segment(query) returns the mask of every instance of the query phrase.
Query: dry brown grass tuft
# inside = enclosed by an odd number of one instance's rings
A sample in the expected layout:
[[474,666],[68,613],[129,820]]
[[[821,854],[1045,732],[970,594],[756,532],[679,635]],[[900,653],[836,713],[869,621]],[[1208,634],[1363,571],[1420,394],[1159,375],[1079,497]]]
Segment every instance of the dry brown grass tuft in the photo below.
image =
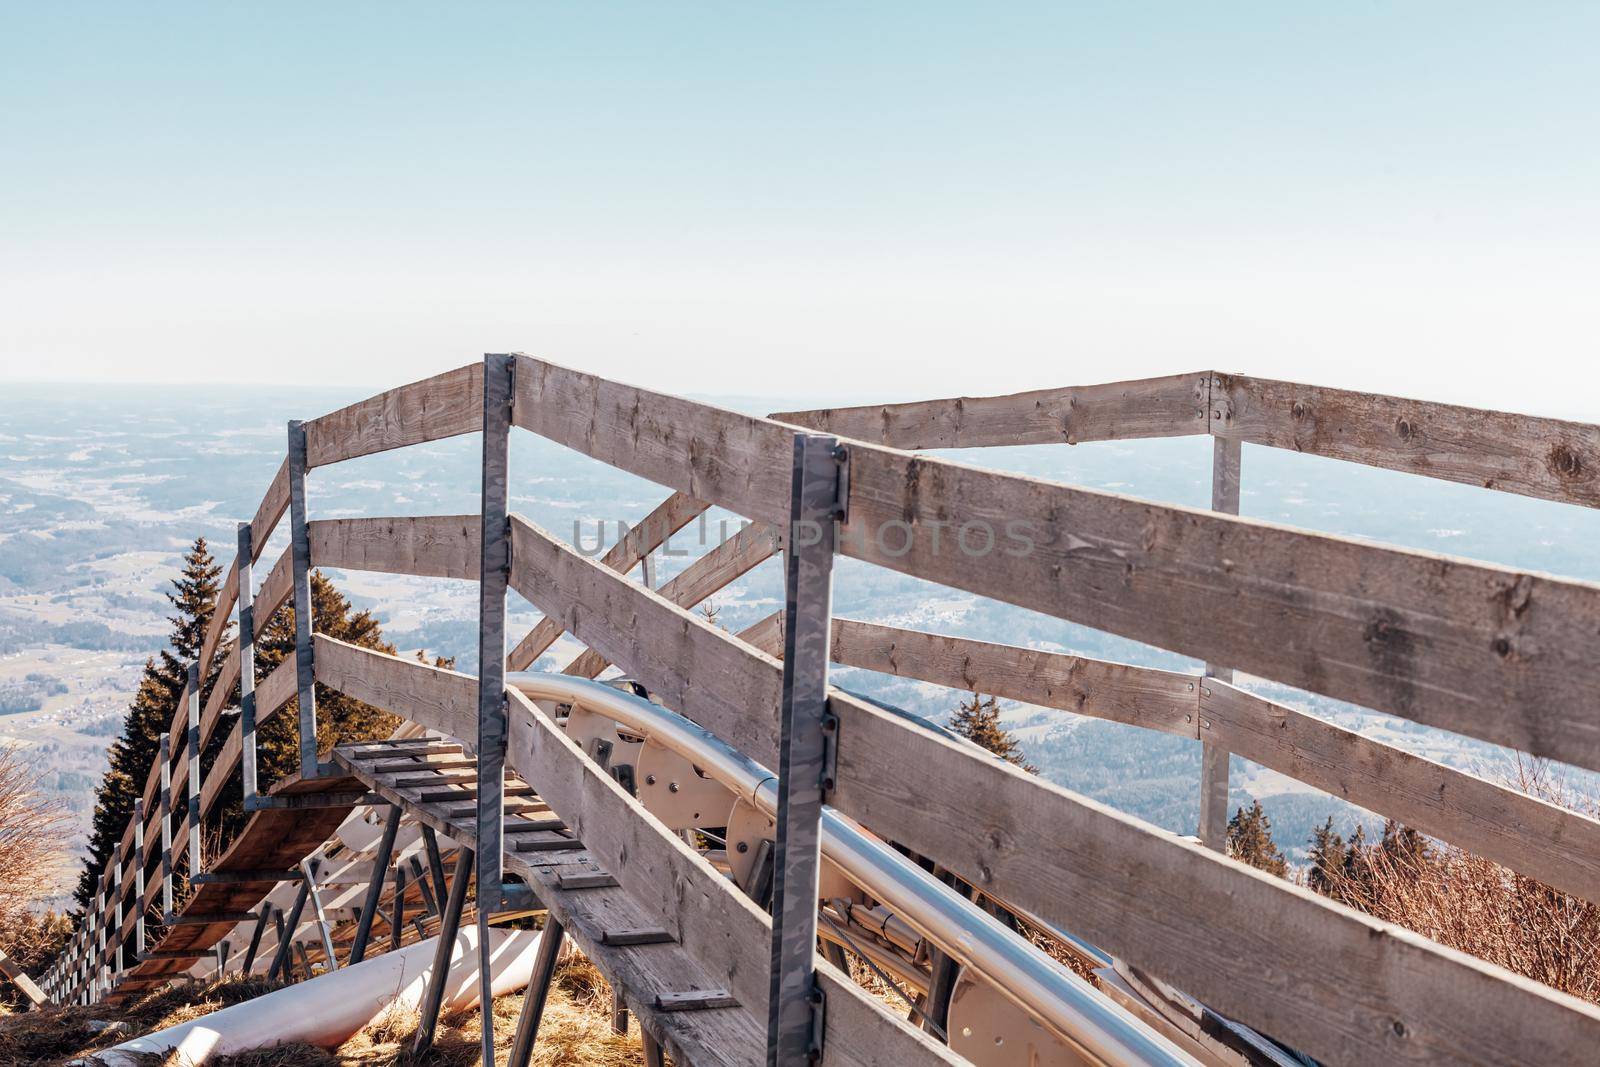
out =
[[[1382,844],[1364,847],[1330,878],[1327,894],[1383,920],[1398,924],[1446,945],[1578,997],[1600,1003],[1600,906],[1564,893],[1453,846],[1429,842],[1421,849],[1386,847]],[[1508,784],[1534,796],[1593,817],[1600,813],[1552,777],[1548,764],[1522,758]]]

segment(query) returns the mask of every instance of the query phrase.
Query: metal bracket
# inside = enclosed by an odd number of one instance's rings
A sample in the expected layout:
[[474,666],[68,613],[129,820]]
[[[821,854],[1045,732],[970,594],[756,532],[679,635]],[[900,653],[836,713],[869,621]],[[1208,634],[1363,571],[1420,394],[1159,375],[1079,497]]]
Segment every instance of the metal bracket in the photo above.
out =
[[826,1008],[826,994],[819,984],[812,989],[808,999],[811,1012],[811,1022],[809,1056],[813,1064],[820,1063],[823,1057],[825,1034]]
[[838,468],[834,509],[834,518],[841,524],[849,522],[850,457],[849,449],[842,445],[836,445],[832,450],[832,456]]
[[821,723],[824,744],[822,773],[820,779],[820,784],[825,800],[836,790],[840,724],[838,717],[829,710],[824,712]]

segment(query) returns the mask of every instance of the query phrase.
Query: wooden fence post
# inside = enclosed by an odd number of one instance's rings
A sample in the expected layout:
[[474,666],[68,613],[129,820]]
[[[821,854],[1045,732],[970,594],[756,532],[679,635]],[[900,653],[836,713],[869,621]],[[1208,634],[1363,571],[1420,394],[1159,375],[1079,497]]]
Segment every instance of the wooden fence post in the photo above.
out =
[[795,438],[791,484],[790,527],[785,544],[785,654],[782,677],[781,726],[767,1061],[769,1067],[801,1067],[820,1059],[824,1004],[814,975],[820,862],[820,819],[825,793],[833,787],[828,758],[837,740],[837,723],[828,713],[827,702],[833,559],[836,547],[836,520],[841,519],[846,498],[847,457],[831,435],[798,434]]
[[[1229,798],[1229,770],[1230,754],[1223,746],[1205,739],[1211,723],[1206,714],[1197,711],[1196,717],[1202,744],[1202,777],[1200,793],[1199,835],[1204,845],[1220,852],[1226,851]],[[1240,495],[1241,443],[1235,438],[1213,437],[1212,510],[1232,515],[1238,515]],[[1207,662],[1206,676],[1229,682],[1233,676],[1232,667]]]

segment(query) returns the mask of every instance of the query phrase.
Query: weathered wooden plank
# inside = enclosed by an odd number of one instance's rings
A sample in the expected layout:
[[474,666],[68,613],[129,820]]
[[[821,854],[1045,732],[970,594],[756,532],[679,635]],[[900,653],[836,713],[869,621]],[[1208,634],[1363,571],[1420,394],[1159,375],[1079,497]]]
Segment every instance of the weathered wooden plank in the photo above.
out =
[[1230,374],[1215,374],[1212,431],[1219,436],[1544,499],[1600,507],[1600,425],[1583,423]]
[[307,526],[313,565],[387,573],[476,580],[478,576],[481,532],[477,515],[377,518],[347,518],[311,521]]
[[[831,638],[834,662],[1211,741],[1224,749],[1463,848],[1586,900],[1600,898],[1600,821],[1366,737],[1215,679],[940,635],[836,618]],[[770,654],[781,655],[781,612],[765,647]]]
[[[660,588],[660,595],[681,607],[691,607],[738,579],[772,556],[779,548],[779,533],[762,523],[753,523],[744,527],[733,537],[715,547]],[[589,678],[597,677],[608,666],[608,660],[589,648],[564,669],[565,674]]]
[[476,739],[477,680],[474,676],[426,666],[419,661],[369,650],[317,633],[315,637],[316,680],[356,699],[390,711],[410,721],[469,743]]
[[772,420],[900,449],[958,448],[1185,436],[1207,433],[1208,371],[1078,387],[1052,388],[998,396],[972,397],[776,413]]
[[[768,993],[772,920],[703,858],[646,811],[617,782],[584,757],[572,741],[517,690],[508,687],[510,741],[507,758],[522,779],[539,782],[541,795],[572,829],[588,851],[673,938],[745,1006],[764,1006]],[[826,995],[825,1040],[828,1063],[864,1065],[965,1062],[948,1049],[888,1013],[848,977],[819,959],[816,976]]]
[[[673,494],[614,544],[601,559],[602,564],[621,573],[627,573],[647,555],[662,545],[674,533],[705,512],[708,505],[679,492]],[[548,618],[542,620],[522,639],[507,657],[508,669],[516,671],[525,670],[561,636],[561,628]]]
[[305,423],[308,467],[315,467],[374,453],[482,430],[482,365],[481,361],[390,390]]
[[[850,516],[839,543],[844,554],[1212,662],[1529,752],[1600,769],[1600,719],[1588,711],[1593,692],[1600,691],[1600,660],[1591,654],[1600,635],[1600,586],[1454,558],[1331,537],[1262,522],[994,472],[855,442],[850,447]],[[790,431],[775,423],[614,383],[524,357],[517,372],[517,423],[626,470],[774,525],[786,523]]]
[[280,465],[266,491],[251,524],[252,550],[252,563],[259,560],[270,537],[289,505],[289,487],[287,458]]
[[1494,861],[1531,878],[1590,901],[1600,901],[1600,821],[1373,740],[1316,717],[1209,678],[1202,685],[1199,706],[1201,733],[1231,752]]
[[254,622],[255,636],[259,636],[275,612],[289,597],[292,591],[292,556],[290,550],[285,549],[260,585],[254,600]]
[[[829,801],[876,832],[938,861],[983,890],[1060,925],[1178,985],[1213,1007],[1330,1062],[1569,1062],[1600,1040],[1600,1009],[1352,911],[989,758],[837,691],[829,707],[839,719],[838,788]],[[513,518],[513,584],[545,612],[564,618],[571,632],[643,681],[663,701],[762,761],[773,758],[781,672],[778,662],[690,613],[592,563],[518,516]],[[590,832],[557,807],[581,837]]]
[[[730,692],[726,684],[708,684],[708,679],[745,679],[751,676],[745,660],[750,651],[703,619],[584,557],[519,515],[512,515],[512,587],[606,660],[654,680],[646,683],[665,704],[709,726],[713,720],[724,739],[758,760],[775,766],[778,709],[776,672],[767,690]],[[708,631],[730,638],[726,641],[693,640],[690,635]]]
[[1195,720],[1197,679],[1193,675],[852,620],[835,617],[832,630],[832,659],[842,664],[1105,719],[1192,738],[1199,736]]

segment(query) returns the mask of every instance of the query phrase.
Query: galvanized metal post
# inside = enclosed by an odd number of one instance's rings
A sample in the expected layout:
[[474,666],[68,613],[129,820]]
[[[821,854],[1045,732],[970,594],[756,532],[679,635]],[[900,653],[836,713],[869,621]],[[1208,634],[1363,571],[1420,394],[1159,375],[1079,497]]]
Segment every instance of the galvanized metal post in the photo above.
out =
[[785,553],[785,644],[776,839],[776,875],[768,1020],[768,1067],[798,1067],[820,1059],[823,1004],[814,969],[820,861],[820,821],[825,791],[833,786],[828,771],[830,746],[837,742],[837,725],[827,712],[827,698],[833,558],[836,545],[835,521],[844,516],[847,456],[830,435],[798,434],[795,439],[791,492],[791,518]]
[[291,545],[294,608],[296,617],[297,699],[299,716],[300,774],[303,779],[314,779],[319,773],[315,696],[314,648],[310,580],[310,560],[306,500],[307,451],[304,425],[299,419],[288,422],[288,453],[287,464],[290,495]]
[[163,733],[160,738],[159,748],[160,768],[160,794],[159,798],[162,890],[162,910],[163,922],[173,909],[172,852],[171,738],[170,733]]
[[256,668],[254,650],[255,631],[253,597],[253,531],[250,523],[239,523],[237,527],[237,546],[236,567],[238,579],[237,597],[239,634],[238,639],[239,659],[241,767],[243,806],[247,813],[255,810],[258,797],[258,779],[256,737],[256,700],[255,696]]
[[200,750],[200,665],[196,662],[189,665],[187,690],[188,712],[188,735],[187,739],[189,772],[187,785],[189,828],[189,875],[192,882],[202,871],[201,842]]
[[135,895],[134,904],[137,914],[135,929],[135,961],[142,960],[146,950],[145,894],[146,890],[145,870],[147,857],[146,852],[144,826],[145,820],[144,801],[142,797],[134,799],[134,821],[135,877],[134,891]]
[[123,914],[123,861],[120,842],[112,855],[112,890],[114,903],[112,932],[113,954],[112,973],[119,976],[123,969],[123,940],[122,936]]
[[[1225,852],[1229,811],[1229,752],[1221,746],[1205,739],[1211,723],[1204,714],[1197,713],[1196,720],[1202,742],[1202,775],[1200,797],[1199,835],[1204,846]],[[1241,444],[1237,439],[1213,437],[1212,510],[1233,515],[1239,514],[1240,490]],[[1205,673],[1207,677],[1231,682],[1233,675],[1232,667],[1208,662]],[[1205,682],[1202,678],[1201,687],[1203,696]]]
[[[508,354],[486,354],[484,366],[480,516],[481,523],[476,835],[478,955],[481,1004],[492,1005],[491,946],[488,921],[502,900],[504,793],[504,771],[507,737],[507,708],[505,692],[506,597],[511,565],[508,508],[508,468],[515,357]],[[483,1067],[495,1067],[493,1017],[487,1008],[482,1012],[481,1049]]]
[[386,874],[391,860],[394,844],[402,817],[402,809],[397,805],[391,805],[377,852],[374,858],[367,894],[359,919],[357,931],[349,955],[348,964],[352,966],[363,961],[373,922],[379,907]]
[[[463,847],[459,851],[449,898],[442,917],[435,955],[421,1007],[421,1016],[413,1045],[413,1056],[419,1058],[432,1047],[439,1013],[441,1008],[468,884],[472,877],[474,862],[474,850]],[[487,906],[480,889],[478,907],[480,912]],[[492,999],[484,1002],[486,1015],[492,1014]]]

